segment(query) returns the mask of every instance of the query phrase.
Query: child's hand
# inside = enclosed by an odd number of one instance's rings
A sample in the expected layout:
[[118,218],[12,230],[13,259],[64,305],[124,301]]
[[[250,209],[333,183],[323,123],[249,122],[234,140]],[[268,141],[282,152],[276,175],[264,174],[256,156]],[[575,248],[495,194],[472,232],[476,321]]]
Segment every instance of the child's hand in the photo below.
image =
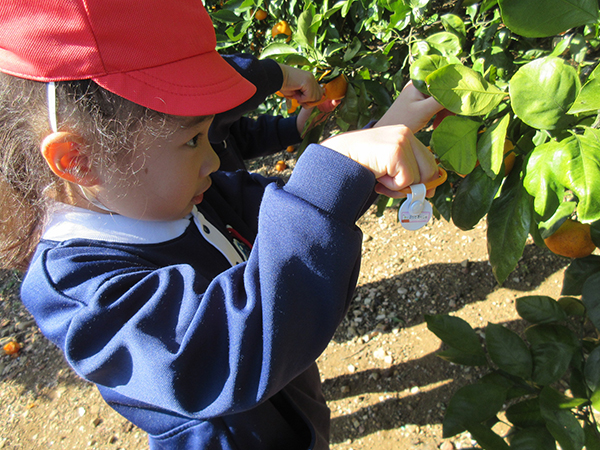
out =
[[[327,100],[315,107],[321,112],[310,125],[310,129],[317,125],[329,117],[329,113],[335,110],[338,105],[341,104],[342,100]],[[303,138],[304,136],[306,123],[311,116],[311,114],[314,108],[312,107],[306,107],[302,106],[298,114],[296,122],[298,131]]]
[[[323,145],[352,159],[370,170],[375,176],[378,182],[375,191],[392,198],[398,198],[407,196],[398,191],[411,185],[430,181],[436,178],[439,173],[434,156],[413,134],[410,129],[403,125],[368,129],[340,134],[326,140]],[[427,192],[428,197],[434,196],[435,188]]]
[[402,124],[410,128],[413,133],[415,133],[425,126],[436,113],[444,109],[433,97],[428,97],[415,88],[412,82],[408,82],[400,94],[389,109],[384,115],[373,127]]
[[288,66],[283,64],[279,64],[283,74],[283,84],[280,91],[286,98],[295,98],[301,104],[312,102],[319,100],[323,97],[324,91],[311,72],[306,71]]

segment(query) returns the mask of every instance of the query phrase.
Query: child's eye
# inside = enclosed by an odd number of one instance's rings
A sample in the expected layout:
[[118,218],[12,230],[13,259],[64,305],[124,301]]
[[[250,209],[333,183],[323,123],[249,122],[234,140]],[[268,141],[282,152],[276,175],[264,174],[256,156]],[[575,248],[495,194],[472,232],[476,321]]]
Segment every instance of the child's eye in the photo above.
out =
[[200,138],[200,134],[198,134],[195,136],[186,143],[186,145],[193,148],[197,147],[199,138]]

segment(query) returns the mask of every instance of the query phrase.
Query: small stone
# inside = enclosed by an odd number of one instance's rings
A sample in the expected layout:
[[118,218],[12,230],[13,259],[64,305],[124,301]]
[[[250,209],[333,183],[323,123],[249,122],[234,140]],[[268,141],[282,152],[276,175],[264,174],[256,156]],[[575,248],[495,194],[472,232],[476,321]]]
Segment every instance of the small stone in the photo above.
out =
[[455,447],[453,443],[449,441],[444,441],[439,447],[440,450],[455,450]]
[[355,373],[356,371],[356,367],[353,365],[351,364],[347,366],[348,371],[351,373]]
[[377,348],[373,353],[373,357],[380,360],[383,360],[386,356],[385,350],[382,348]]

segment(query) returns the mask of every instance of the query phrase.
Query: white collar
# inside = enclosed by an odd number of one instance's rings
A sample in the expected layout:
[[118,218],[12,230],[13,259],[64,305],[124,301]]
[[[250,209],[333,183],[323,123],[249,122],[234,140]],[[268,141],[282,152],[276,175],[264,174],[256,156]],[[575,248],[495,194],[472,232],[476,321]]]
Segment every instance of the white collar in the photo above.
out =
[[61,242],[71,239],[85,239],[127,244],[155,244],[165,242],[181,236],[190,224],[190,220],[193,216],[195,225],[206,240],[223,254],[233,267],[247,259],[233,246],[229,240],[194,207],[191,214],[181,219],[170,221],[147,221],[129,218],[115,214],[104,214],[73,206],[62,204],[58,204],[51,212],[42,237],[43,239]]

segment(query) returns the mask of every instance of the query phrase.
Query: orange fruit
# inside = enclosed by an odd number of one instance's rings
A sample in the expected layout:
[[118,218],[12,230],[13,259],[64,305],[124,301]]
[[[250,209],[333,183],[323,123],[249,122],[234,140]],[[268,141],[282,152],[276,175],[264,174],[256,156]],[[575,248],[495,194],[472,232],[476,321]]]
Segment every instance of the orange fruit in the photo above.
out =
[[286,169],[287,168],[287,164],[282,160],[279,160],[275,165],[275,170],[280,172]]
[[286,148],[286,152],[291,153],[293,153],[295,151],[295,147],[292,145],[291,145]]
[[512,151],[514,147],[513,143],[510,140],[506,139],[504,145],[504,151],[505,159],[504,157],[505,171],[505,177],[511,172],[515,162],[516,154]]
[[588,256],[594,251],[596,247],[591,238],[590,225],[581,223],[571,219],[567,219],[551,236],[547,237],[544,241],[547,247],[555,254],[571,258],[580,258]]
[[325,92],[325,97],[329,100],[339,100],[344,98],[347,92],[348,82],[344,74],[341,74],[329,82],[325,84],[324,88]]
[[260,21],[261,21],[267,18],[267,12],[261,9],[258,9],[255,14],[255,18]]
[[8,355],[13,355],[18,353],[21,347],[20,346],[16,341],[12,340],[11,340],[3,346],[3,348],[4,352]]
[[271,33],[273,38],[281,34],[283,34],[287,36],[286,42],[289,42],[291,39],[292,31],[287,21],[283,20],[273,26]]

